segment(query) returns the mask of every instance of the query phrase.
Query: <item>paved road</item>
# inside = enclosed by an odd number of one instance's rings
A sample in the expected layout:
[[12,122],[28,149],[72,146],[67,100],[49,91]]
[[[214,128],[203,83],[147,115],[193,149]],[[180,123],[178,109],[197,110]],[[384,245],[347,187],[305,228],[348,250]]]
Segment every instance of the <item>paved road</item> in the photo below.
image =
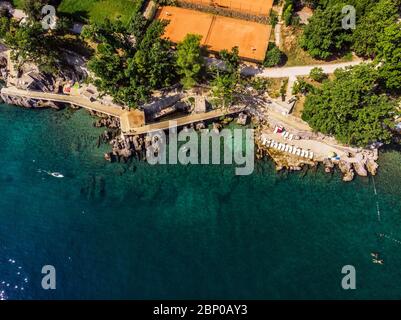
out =
[[344,68],[348,66],[352,66],[357,65],[363,62],[362,60],[356,60],[356,61],[341,63],[329,64],[315,65],[301,66],[289,67],[267,68],[262,68],[246,67],[241,70],[241,73],[246,76],[256,76],[274,78],[282,78],[302,76],[308,75],[313,68],[318,67],[322,68],[324,73],[333,73],[336,69],[340,68]]

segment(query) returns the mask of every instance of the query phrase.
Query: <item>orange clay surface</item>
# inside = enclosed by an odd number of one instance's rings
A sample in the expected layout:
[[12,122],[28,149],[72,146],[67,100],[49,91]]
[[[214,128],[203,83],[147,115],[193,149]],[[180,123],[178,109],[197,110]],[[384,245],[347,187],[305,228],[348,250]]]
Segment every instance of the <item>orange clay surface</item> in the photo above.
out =
[[220,7],[232,10],[232,11],[236,11],[258,15],[269,16],[270,12],[273,5],[273,0],[180,0],[183,2],[194,3],[198,3],[207,6]]
[[271,26],[243,20],[211,15],[206,13],[175,7],[166,6],[158,10],[156,17],[157,19],[170,21],[165,30],[164,37],[169,39],[175,43],[182,41],[187,34],[198,34],[202,36],[201,44],[206,47],[209,51],[217,52],[223,49],[231,50],[232,47],[239,46],[239,54],[242,59],[253,61],[263,61],[267,50],[271,31]]

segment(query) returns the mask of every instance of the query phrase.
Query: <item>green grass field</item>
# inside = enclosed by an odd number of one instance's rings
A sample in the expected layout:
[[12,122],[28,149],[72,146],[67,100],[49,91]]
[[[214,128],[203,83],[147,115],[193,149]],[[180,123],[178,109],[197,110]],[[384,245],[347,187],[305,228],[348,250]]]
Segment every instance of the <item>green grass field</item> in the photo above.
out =
[[[108,18],[112,20],[119,18],[125,23],[133,14],[140,9],[144,1],[145,0],[62,0],[58,8],[58,12],[68,14],[74,17],[74,19],[84,22],[90,21],[97,22],[101,22]],[[12,0],[13,5],[20,9],[23,1],[23,0]]]
[[[58,12],[71,15],[76,20],[84,22],[90,21],[97,22],[101,22],[108,18],[112,20],[119,18],[124,22],[128,21],[133,14],[139,10],[144,2],[144,0],[62,0],[58,8]],[[21,8],[23,0],[12,0],[13,5],[18,8]]]
[[57,10],[62,13],[66,13],[71,15],[78,20],[85,21],[89,20],[95,22],[101,22],[108,18],[112,20],[119,18],[125,22],[137,11],[142,7],[143,0],[63,0]]

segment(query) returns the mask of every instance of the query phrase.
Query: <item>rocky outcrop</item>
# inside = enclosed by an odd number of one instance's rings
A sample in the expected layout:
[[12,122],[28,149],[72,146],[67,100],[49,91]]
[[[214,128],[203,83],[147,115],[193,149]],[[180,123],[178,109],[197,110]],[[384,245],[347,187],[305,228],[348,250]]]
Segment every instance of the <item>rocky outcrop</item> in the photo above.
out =
[[91,112],[91,114],[96,116],[100,116],[100,120],[99,118],[94,124],[94,126],[98,128],[102,127],[106,127],[112,129],[116,129],[120,128],[120,121],[118,118],[109,116],[106,116],[102,114]]
[[329,159],[325,159],[323,162],[324,168],[326,169],[324,169],[326,173],[332,173],[334,169],[335,166],[333,162]]
[[112,147],[112,151],[104,155],[105,160],[112,162],[117,160],[118,162],[123,161],[125,162],[134,156],[138,158],[142,158],[144,154],[145,146],[144,139],[140,136],[139,135],[127,137],[122,136],[116,137],[110,141]]
[[356,173],[360,176],[366,177],[368,174],[368,173],[363,163],[362,163],[357,162],[353,164],[354,169]]
[[353,180],[355,175],[354,170],[351,163],[341,160],[340,160],[338,164],[340,170],[343,174],[343,181],[348,182]]
[[378,164],[372,159],[368,159],[367,163],[366,164],[368,172],[372,175],[373,175],[373,176],[377,174]]

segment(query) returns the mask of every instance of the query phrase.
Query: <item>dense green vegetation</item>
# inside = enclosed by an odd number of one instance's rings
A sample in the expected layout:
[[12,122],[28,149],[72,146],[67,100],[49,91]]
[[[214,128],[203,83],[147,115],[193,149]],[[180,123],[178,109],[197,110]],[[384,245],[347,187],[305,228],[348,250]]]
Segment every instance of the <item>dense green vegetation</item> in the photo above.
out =
[[310,20],[310,24],[305,27],[304,33],[300,41],[301,46],[309,52],[312,57],[326,59],[339,52],[343,51],[349,43],[351,39],[351,35],[349,31],[343,29],[341,22],[344,15],[342,13],[343,3],[327,7],[325,10],[318,8]]
[[[312,56],[324,59],[340,53],[345,49],[353,49],[359,55],[367,57],[374,57],[377,53],[376,47],[379,35],[383,33],[384,29],[389,25],[397,23],[398,12],[401,1],[397,0],[352,0],[348,1],[340,0],[326,0],[320,2],[309,24],[305,28],[305,32],[301,40],[302,46],[309,51]],[[342,28],[342,19],[346,16],[342,12],[342,8],[347,5],[351,5],[355,7],[357,16],[356,19],[356,28],[347,30]]]
[[240,75],[239,68],[240,64],[239,51],[238,47],[234,47],[230,52],[226,50],[222,50],[219,54],[219,58],[225,63],[225,70],[214,70],[214,78],[211,82],[212,92],[215,99],[215,103],[220,106],[225,107],[233,103],[235,95],[236,88],[240,81]]
[[25,10],[28,15],[28,20],[24,23],[19,23],[5,16],[0,19],[0,36],[4,44],[8,47],[12,49],[12,58],[18,67],[28,62],[36,64],[40,70],[46,73],[57,73],[66,68],[65,59],[64,48],[68,47],[69,40],[63,37],[68,32],[69,22],[62,18],[58,19],[56,29],[52,30],[45,30],[42,26],[40,22],[41,17],[40,12],[43,5],[48,1],[36,0],[24,0],[18,4]]
[[203,59],[201,52],[201,36],[199,35],[188,34],[181,43],[177,44],[177,60],[178,72],[182,77],[181,82],[185,88],[189,88],[195,85],[198,80],[204,64]]
[[118,20],[114,22],[107,20],[103,23],[96,23],[86,26],[82,34],[85,38],[97,44],[96,52],[89,62],[88,67],[96,76],[94,82],[100,90],[111,95],[118,102],[131,107],[136,107],[138,102],[146,101],[152,90],[171,85],[176,77],[176,63],[174,54],[170,51],[171,43],[161,37],[164,31],[165,24],[159,20],[152,21],[147,28],[142,27],[146,23],[139,12],[133,19],[131,23],[127,25]]
[[270,42],[269,45],[263,64],[266,67],[273,67],[277,66],[281,64],[283,59],[283,54],[280,50],[274,43]]
[[[397,113],[397,99],[401,92],[401,27],[399,23],[401,0],[351,0],[346,2],[341,0],[324,0],[314,4],[317,8],[309,24],[305,28],[300,45],[315,57],[325,59],[351,51],[362,57],[372,59],[372,63],[343,70],[336,71],[334,81],[324,81],[321,88],[314,88],[304,82],[296,85],[295,91],[307,93],[304,111],[302,117],[317,131],[333,135],[341,142],[359,146],[365,146],[369,143],[377,141],[389,143],[393,134],[394,118]],[[346,5],[353,5],[356,9],[356,28],[347,30],[342,28],[342,20],[344,16],[341,9]],[[310,73],[311,78],[318,81],[319,75]]]
[[335,79],[332,81],[325,81],[320,89],[314,88],[307,98],[302,116],[303,119],[309,123],[314,130],[333,135],[341,142],[348,144],[359,146],[365,146],[370,143],[380,141],[387,143],[391,141],[394,118],[396,111],[396,103],[392,100],[381,90],[379,85],[380,77],[379,72],[370,64],[363,64],[349,69],[338,69],[335,73]]

